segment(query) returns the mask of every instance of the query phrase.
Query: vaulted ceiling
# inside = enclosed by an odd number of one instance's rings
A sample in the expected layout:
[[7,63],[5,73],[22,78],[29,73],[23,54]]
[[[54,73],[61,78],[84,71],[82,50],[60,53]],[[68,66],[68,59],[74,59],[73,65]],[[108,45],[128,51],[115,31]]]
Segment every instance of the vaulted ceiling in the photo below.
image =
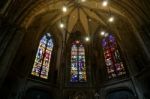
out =
[[[36,24],[37,27],[41,27],[55,29],[62,31],[59,27],[59,23],[62,22],[65,24],[65,29],[70,33],[77,31],[79,31],[85,34],[85,35],[89,35],[98,31],[101,29],[111,29],[112,31],[116,31],[116,29],[121,28],[123,29],[126,26],[131,26],[132,28],[140,26],[144,21],[149,20],[149,15],[148,11],[143,11],[147,9],[148,9],[148,5],[150,1],[142,0],[144,1],[136,0],[108,0],[108,6],[105,7],[101,5],[104,0],[86,0],[85,2],[81,2],[81,0],[16,0],[13,5],[14,9],[16,6],[16,9],[12,10],[12,12],[16,19],[19,25],[20,24],[27,29],[32,26]],[[114,16],[114,22],[109,24],[108,19],[111,16]],[[67,8],[67,12],[65,13],[62,12],[62,7],[64,6],[68,7]]]
[[[32,3],[26,3],[31,5],[26,6],[26,11],[24,10],[23,9],[24,13],[21,13],[22,17],[23,17],[21,21],[22,27],[24,27],[28,28],[35,23],[33,22],[37,21],[39,22],[36,22],[37,25],[41,26],[50,27],[58,27],[59,23],[62,22],[65,24],[65,29],[70,33],[78,30],[79,31],[84,32],[87,36],[91,33],[95,33],[100,27],[108,27],[113,28],[115,24],[117,26],[116,27],[126,23],[131,25],[142,24],[143,20],[148,18],[148,13],[145,13],[143,10],[146,4],[144,2],[137,0],[108,0],[108,6],[104,7],[102,4],[103,0],[87,0],[84,2],[79,1],[81,0],[42,0],[35,1],[33,0]],[[110,16],[114,16],[115,20],[114,23],[110,23],[109,24],[108,19]],[[68,7],[67,8],[67,12],[65,13],[62,12],[62,7],[64,6]]]

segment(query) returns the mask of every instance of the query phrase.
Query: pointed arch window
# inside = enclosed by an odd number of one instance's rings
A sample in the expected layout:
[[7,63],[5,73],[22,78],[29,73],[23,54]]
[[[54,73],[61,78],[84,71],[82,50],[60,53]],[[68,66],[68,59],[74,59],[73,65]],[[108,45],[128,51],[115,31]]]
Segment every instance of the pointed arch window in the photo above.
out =
[[80,41],[76,40],[76,41],[72,43],[71,52],[71,72],[70,70],[71,74],[70,82],[85,82],[87,81],[86,72],[85,56],[85,50],[83,45]]
[[108,78],[113,78],[121,76],[126,74],[125,68],[124,65],[119,49],[118,45],[114,36],[112,35],[110,35],[102,39],[102,44],[104,56],[106,67],[108,75]]
[[48,79],[48,75],[50,64],[51,59],[51,55],[53,48],[53,41],[51,35],[48,33],[46,33],[41,39],[39,43],[38,49],[36,55],[34,63],[31,74],[38,77],[46,79]]

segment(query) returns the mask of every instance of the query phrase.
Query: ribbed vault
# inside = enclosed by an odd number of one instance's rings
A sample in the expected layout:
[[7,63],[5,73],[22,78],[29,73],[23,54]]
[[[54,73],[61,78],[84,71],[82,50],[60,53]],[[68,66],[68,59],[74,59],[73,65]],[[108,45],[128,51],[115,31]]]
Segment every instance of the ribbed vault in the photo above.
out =
[[[24,0],[21,2],[26,2],[26,5],[16,13],[16,18],[19,25],[20,23],[22,27],[28,28],[34,25],[35,24],[33,24],[36,20],[38,24],[39,25],[46,28],[51,28],[52,31],[54,27],[58,27],[58,25],[62,20],[65,24],[65,29],[70,33],[77,31],[83,30],[85,31],[81,31],[86,35],[89,35],[98,31],[98,29],[102,27],[109,28],[113,31],[116,31],[117,27],[122,27],[126,25],[136,27],[143,22],[148,19],[148,13],[145,13],[142,9],[144,8],[145,2],[141,2],[140,0],[108,0],[109,2],[107,7],[103,7],[102,4],[103,0],[86,0],[86,2],[80,2],[80,0],[35,0],[37,1],[31,0],[32,1]],[[111,24],[107,21],[110,15],[113,15],[115,18],[115,23]],[[68,11],[64,14],[61,9],[64,5],[68,7]],[[80,23],[80,27],[78,26]],[[60,28],[56,28],[54,29],[58,29]]]
[[[124,25],[131,28],[135,28],[131,30],[135,30],[145,22],[145,20],[149,20],[149,12],[144,10],[148,9],[148,2],[150,1],[143,0],[142,2],[139,0],[108,0],[108,6],[104,7],[102,5],[103,0],[87,0],[84,2],[80,2],[80,0],[17,0],[15,1],[11,1],[11,6],[9,7],[8,14],[11,20],[18,24],[27,29],[29,29],[32,27],[36,28],[36,29],[39,33],[43,31],[45,30],[43,29],[49,29],[52,31],[62,32],[62,30],[58,26],[61,21],[65,24],[65,30],[69,33],[80,31],[85,35],[90,35],[97,32],[102,28],[105,29],[109,29],[114,32],[116,32],[124,29]],[[114,23],[109,23],[108,20],[111,14],[112,15],[116,18],[115,19]],[[61,9],[64,5],[68,7],[68,11],[64,14]],[[58,35],[61,33],[54,33]]]

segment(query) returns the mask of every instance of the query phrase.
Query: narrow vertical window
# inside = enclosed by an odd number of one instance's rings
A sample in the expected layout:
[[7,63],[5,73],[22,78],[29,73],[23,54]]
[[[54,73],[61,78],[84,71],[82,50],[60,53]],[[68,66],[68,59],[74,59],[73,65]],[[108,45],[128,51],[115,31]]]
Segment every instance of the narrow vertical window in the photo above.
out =
[[102,44],[104,55],[105,62],[107,70],[107,71],[109,78],[112,78],[117,77],[123,75],[127,74],[126,73],[123,62],[122,58],[120,54],[119,50],[115,37],[112,35],[110,35],[108,36],[104,38],[103,37]]
[[71,52],[71,77],[70,81],[73,82],[85,82],[87,81],[86,72],[85,57],[85,50],[83,44],[79,41],[78,40],[72,43]]
[[36,55],[34,63],[32,70],[32,73],[31,74],[38,77],[46,79],[48,79],[48,74],[50,65],[51,55],[53,48],[53,42],[50,34],[48,33],[46,33],[41,39],[39,45]]

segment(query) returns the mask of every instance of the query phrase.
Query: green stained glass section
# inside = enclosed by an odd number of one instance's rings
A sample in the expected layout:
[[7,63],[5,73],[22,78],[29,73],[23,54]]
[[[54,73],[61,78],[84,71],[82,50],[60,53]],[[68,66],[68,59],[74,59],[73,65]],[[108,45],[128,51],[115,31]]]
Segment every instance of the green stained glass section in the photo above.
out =
[[34,63],[31,74],[35,76],[37,76],[41,78],[48,79],[48,74],[50,65],[51,55],[53,47],[53,42],[50,34],[48,33],[44,35],[41,39],[39,44],[38,51],[37,51]]

